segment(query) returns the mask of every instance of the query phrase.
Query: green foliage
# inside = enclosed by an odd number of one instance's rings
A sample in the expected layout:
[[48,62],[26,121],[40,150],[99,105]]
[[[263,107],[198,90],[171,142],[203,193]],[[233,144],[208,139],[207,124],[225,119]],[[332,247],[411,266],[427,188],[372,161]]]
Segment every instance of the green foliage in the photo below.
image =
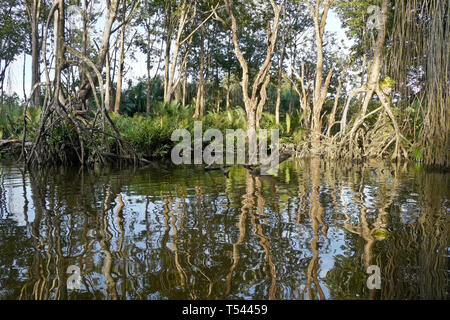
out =
[[273,129],[282,129],[281,125],[277,125],[276,122],[275,116],[271,113],[263,112],[260,124],[260,128],[269,130],[269,131]]
[[[135,113],[145,113],[147,106],[147,96],[148,92],[147,87],[147,80],[141,77],[134,86],[131,80],[128,83],[128,88],[122,92],[120,111],[132,117]],[[154,108],[154,104],[157,103],[157,107],[164,107],[161,101],[163,100],[163,86],[162,81],[160,77],[156,77],[151,86],[151,92],[150,92],[152,104],[152,108]],[[153,109],[152,112],[156,112]]]
[[301,144],[305,139],[307,137],[307,133],[305,129],[301,128],[299,128],[293,133],[292,138],[294,144],[297,145]]
[[0,84],[1,94],[3,95],[4,88],[3,87],[6,74],[6,70],[18,55],[26,50],[29,32],[29,26],[27,16],[24,8],[21,4],[22,1],[16,0],[2,0],[0,3],[0,77]]
[[421,163],[423,159],[424,150],[422,145],[415,145],[410,148],[409,151],[412,156],[417,163]]
[[[19,103],[18,98],[13,96],[5,98],[6,103],[0,105],[0,139],[20,139],[23,135],[23,107]],[[35,132],[39,125],[41,117],[41,110],[36,108],[28,108],[26,113],[27,119],[27,128],[29,137],[34,137]]]
[[396,82],[391,78],[392,77],[386,76],[384,80],[380,82],[380,87],[381,85],[382,89],[388,88],[392,88],[395,84]]
[[208,112],[206,116],[202,119],[204,128],[216,128],[220,130],[232,129],[237,130],[235,129],[240,129],[247,130],[247,126],[246,113],[242,108],[238,107],[237,108],[228,110],[224,112],[219,112],[212,111]]
[[286,115],[286,134],[289,134],[291,129],[291,118],[288,112]]
[[[177,124],[174,118],[168,114],[153,118],[137,114],[131,117],[114,114],[111,117],[124,139],[139,152],[147,155],[158,156],[163,155],[168,152],[172,144],[171,139],[170,140],[172,132],[177,128]],[[110,147],[114,149],[116,140],[111,138],[110,140]]]
[[336,2],[336,11],[342,21],[346,27],[346,32],[347,36],[355,41],[352,49],[359,57],[371,47],[371,43],[368,39],[369,29],[368,31],[367,25],[370,15],[368,12],[369,7],[374,5],[381,6],[381,2],[372,0],[342,0]]

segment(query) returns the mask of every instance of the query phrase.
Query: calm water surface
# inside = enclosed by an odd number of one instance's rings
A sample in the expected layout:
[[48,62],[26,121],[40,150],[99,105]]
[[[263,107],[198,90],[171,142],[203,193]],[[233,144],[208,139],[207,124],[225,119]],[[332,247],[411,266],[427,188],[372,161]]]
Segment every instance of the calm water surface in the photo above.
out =
[[[428,173],[409,167],[393,167],[378,163],[359,165],[312,160],[284,162],[277,177],[261,177],[252,175],[245,168],[233,168],[228,177],[219,171],[207,172],[197,167],[173,167],[163,164],[141,169],[113,169],[101,170],[49,169],[37,172],[26,172],[19,166],[0,162],[0,299],[449,299],[450,200],[450,174]],[[379,266],[381,273],[381,290],[368,290],[366,269],[372,265]],[[81,271],[80,290],[68,290],[68,266],[78,266]]]

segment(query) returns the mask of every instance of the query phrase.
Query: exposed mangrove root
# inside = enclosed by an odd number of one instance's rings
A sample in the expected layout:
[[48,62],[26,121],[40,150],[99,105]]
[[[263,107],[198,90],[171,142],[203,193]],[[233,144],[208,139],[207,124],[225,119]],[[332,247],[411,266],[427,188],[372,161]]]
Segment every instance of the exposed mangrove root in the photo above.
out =
[[[151,163],[138,155],[135,151],[121,136],[117,128],[110,118],[106,109],[106,104],[110,90],[110,84],[108,80],[105,87],[101,72],[104,62],[101,58],[96,64],[87,57],[66,43],[64,35],[64,1],[55,1],[48,16],[43,35],[42,51],[44,62],[44,73],[47,81],[34,87],[32,93],[39,87],[45,85],[45,98],[42,108],[42,118],[29,152],[25,147],[27,136],[26,106],[24,111],[23,120],[25,128],[22,143],[22,151],[21,158],[30,166],[58,163],[77,163],[83,165],[98,163],[104,164],[112,157],[135,162]],[[76,90],[70,89],[70,83],[65,87],[62,83],[61,78],[64,70],[73,66],[77,68],[80,78],[84,75],[87,80]],[[53,58],[50,66],[47,62],[47,39],[50,22],[53,17],[55,22],[54,29],[55,36]],[[107,48],[115,11],[112,10],[105,27],[102,48]],[[95,110],[87,108],[90,96],[92,96],[96,106]],[[50,69],[55,70],[54,79],[50,80]],[[104,50],[100,52],[101,57],[107,54]]]
[[[408,156],[407,147],[411,144],[401,133],[397,124],[394,120],[394,115],[391,110],[382,106],[362,117],[361,123],[352,136],[352,131],[348,130],[343,133],[340,132],[333,136],[328,136],[328,134],[322,134],[319,152],[319,156],[333,160],[339,159],[363,161],[369,159],[384,159],[389,158],[393,161],[407,160]],[[307,158],[312,157],[310,141],[306,140],[296,146],[292,144],[283,145],[282,152],[293,152],[296,158]],[[367,119],[375,116],[379,115],[374,125],[366,124]],[[355,127],[354,123],[351,128]]]
[[66,106],[60,106],[60,109],[56,111],[49,111],[43,116],[40,127],[32,144],[31,150],[27,152],[26,148],[22,153],[25,157],[26,164],[31,166],[58,163],[75,163],[83,165],[91,165],[95,163],[107,164],[111,158],[131,161],[136,164],[141,163],[149,164],[150,162],[139,155],[132,148],[121,136],[110,119],[106,116],[108,126],[103,127],[102,121],[97,121],[98,115],[93,115],[92,112],[79,112],[73,109],[73,104]]

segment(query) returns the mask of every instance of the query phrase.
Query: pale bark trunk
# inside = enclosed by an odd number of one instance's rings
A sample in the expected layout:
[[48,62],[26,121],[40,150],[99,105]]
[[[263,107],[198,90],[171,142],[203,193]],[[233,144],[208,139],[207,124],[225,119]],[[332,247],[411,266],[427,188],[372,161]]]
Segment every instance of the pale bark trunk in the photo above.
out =
[[[82,20],[83,21],[82,42],[82,52],[83,56],[87,56],[87,52],[88,32],[88,12],[87,14],[88,6],[88,0],[84,0],[84,8]],[[80,72],[80,83],[84,83],[86,76],[84,72]],[[84,104],[84,109],[87,109],[87,100]],[[111,106],[107,104],[106,106],[109,112],[110,107]],[[109,54],[108,52],[108,59],[110,59]]]
[[[291,60],[291,79],[293,79],[293,73],[294,75],[293,69],[295,64],[297,53],[297,46],[295,40],[294,43],[294,47],[293,54]],[[290,87],[290,93],[289,108],[289,112],[291,115],[293,108],[293,88],[293,83],[291,80]]]
[[[272,63],[272,59],[278,36],[278,32],[282,5],[278,6],[274,0],[270,0],[271,5],[275,16],[272,23],[268,22],[268,33],[266,57],[252,84],[251,96],[249,89],[250,89],[249,68],[248,64],[240,48],[238,36],[238,28],[237,21],[232,10],[232,0],[225,0],[225,4],[226,10],[231,19],[231,23],[232,39],[234,47],[234,51],[242,69],[242,75],[241,84],[244,103],[247,115],[248,130],[259,128],[259,121],[261,117],[262,111],[267,99],[266,90],[269,83],[270,77],[269,71]],[[216,19],[220,21],[225,25],[228,25],[220,16],[215,12]]]
[[165,58],[164,80],[164,102],[168,103],[169,101],[170,103],[170,98],[168,97],[169,85],[169,80],[170,64],[171,44],[171,37],[168,35],[166,39]]
[[[107,10],[106,18],[103,31],[102,38],[102,42],[97,56],[97,60],[94,66],[101,72],[105,64],[106,56],[109,50],[111,33],[113,24],[117,16],[117,11],[120,1],[121,0],[116,0],[109,4]],[[89,96],[95,89],[91,87],[88,79],[85,79],[84,83],[81,84],[80,95],[80,99],[84,102]],[[95,84],[99,83],[94,71],[93,76]]]
[[[173,95],[179,84],[181,77],[183,73],[183,69],[185,65],[184,62],[178,64],[178,61],[182,39],[183,32],[187,23],[189,20],[189,12],[191,9],[191,3],[188,4],[188,0],[184,0],[179,14],[179,19],[178,28],[176,36],[173,55],[170,55],[170,50],[172,38],[173,37],[169,36],[166,44],[168,48],[166,51],[165,78],[164,99],[165,103],[170,103]],[[178,73],[177,79],[175,79],[175,74],[177,70],[178,65],[180,66]]]
[[204,44],[205,38],[205,31],[203,27],[202,32],[201,39],[200,58],[200,62],[199,81],[197,89],[196,104],[194,118],[196,118],[200,116],[203,116],[204,104],[204,74],[205,52]]
[[312,128],[312,135],[311,139],[312,149],[312,155],[318,155],[320,150],[322,125],[321,120],[321,114],[322,108],[326,100],[327,93],[333,70],[330,70],[324,84],[323,79],[323,40],[328,12],[332,4],[333,0],[327,0],[323,5],[323,10],[320,14],[320,3],[318,0],[314,8],[310,5],[310,9],[312,13],[314,22],[315,29],[317,57],[314,91],[313,103]]
[[331,130],[333,126],[335,123],[336,114],[338,106],[342,88],[342,82],[346,71],[348,67],[347,65],[342,71],[338,81],[338,85],[333,108],[330,117],[328,125],[327,134],[328,138],[331,134]]
[[[39,22],[41,7],[41,0],[34,0],[29,3],[25,2],[28,15],[30,19],[31,29],[31,45],[32,67],[32,72],[31,87],[33,88],[36,84],[40,82],[40,59],[39,36]],[[38,87],[30,98],[34,107],[39,107],[41,98],[40,90]]]
[[301,64],[301,75],[299,75],[297,71],[292,66],[292,74],[294,74],[300,82],[301,90],[296,86],[298,85],[293,86],[293,81],[291,78],[291,88],[293,87],[297,93],[299,97],[299,103],[303,113],[304,124],[305,128],[310,128],[310,119],[311,113],[309,103],[309,89],[310,85],[305,86],[306,67],[304,61]]
[[[36,19],[32,23],[32,81],[31,86],[33,86],[40,82],[40,53],[38,39],[38,25]],[[34,92],[32,100],[34,107],[39,107],[41,98],[40,95],[40,90],[38,89]]]
[[120,39],[120,44],[119,65],[117,83],[116,95],[114,108],[114,112],[119,113],[120,111],[120,107],[122,91],[123,79],[124,66],[125,44],[125,36],[126,26],[125,19],[126,1],[124,1],[123,4],[122,23]]
[[22,83],[24,98],[26,102],[28,100],[27,97],[25,85],[26,67],[26,52],[24,52],[23,57],[23,62],[22,79]]
[[276,124],[280,124],[280,109],[281,101],[282,87],[282,83],[283,67],[285,55],[286,47],[285,36],[283,35],[282,45],[282,49],[278,68],[278,73],[277,94],[277,98],[275,108],[275,114]]
[[380,24],[380,30],[378,30],[378,34],[376,44],[374,50],[374,56],[371,64],[369,70],[366,89],[366,94],[363,102],[362,109],[357,118],[351,130],[350,135],[350,140],[352,144],[353,137],[359,127],[362,123],[368,108],[370,102],[377,88],[382,64],[383,53],[386,35],[387,25],[387,21],[389,6],[389,0],[383,0],[382,7],[381,19]]
[[110,60],[109,53],[106,58],[105,65],[106,63],[106,81],[105,100],[105,107],[107,112],[110,112],[113,106],[111,101],[112,99],[112,92],[111,87],[112,89],[111,81],[111,77]]
[[182,106],[184,107],[186,106],[187,92],[187,73],[185,73],[183,81],[183,85],[182,102]]
[[58,7],[57,12],[55,12],[54,18],[55,26],[54,24],[55,40],[55,45],[54,49],[55,59],[55,88],[53,102],[53,108],[57,109],[61,100],[62,93],[61,89],[62,81],[62,70],[64,62],[64,24],[65,20],[64,15],[65,9],[65,5],[63,0],[55,0],[56,3],[58,3]]
[[146,114],[149,115],[151,114],[151,90],[152,92],[151,67],[152,66],[151,59],[152,55],[153,43],[151,37],[150,27],[151,25],[151,20],[150,20],[146,22],[147,30],[147,55],[146,59],[147,73],[147,86],[146,107]]

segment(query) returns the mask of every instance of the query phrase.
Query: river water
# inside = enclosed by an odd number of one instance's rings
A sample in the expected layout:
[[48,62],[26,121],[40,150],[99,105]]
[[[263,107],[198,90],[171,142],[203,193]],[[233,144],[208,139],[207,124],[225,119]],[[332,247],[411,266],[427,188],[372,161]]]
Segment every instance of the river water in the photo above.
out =
[[0,162],[0,299],[321,299],[448,299],[450,267],[450,174],[428,173],[411,166],[398,167],[375,162],[362,165],[316,160],[283,162],[277,176],[254,176],[244,168],[232,168],[228,177],[219,171],[208,172],[199,167],[174,167],[160,162],[146,168],[98,169],[89,170],[54,168],[30,172],[15,164]]

